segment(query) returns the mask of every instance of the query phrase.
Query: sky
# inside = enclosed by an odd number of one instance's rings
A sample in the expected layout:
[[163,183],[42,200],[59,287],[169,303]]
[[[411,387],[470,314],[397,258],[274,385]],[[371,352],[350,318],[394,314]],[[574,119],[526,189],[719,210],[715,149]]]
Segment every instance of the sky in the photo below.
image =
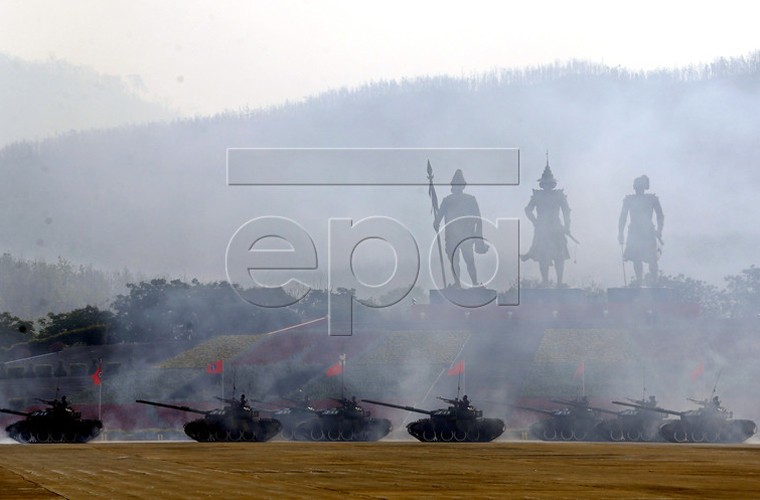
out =
[[731,1],[720,2],[652,1],[541,0],[520,2],[474,1],[469,2],[392,0],[359,2],[350,0],[208,1],[165,0],[160,2],[77,0],[1,0],[0,5],[0,52],[25,60],[42,61],[55,58],[124,78],[143,96],[187,116],[212,114],[227,110],[265,107],[299,100],[330,89],[359,86],[367,82],[437,75],[469,76],[499,68],[519,68],[578,59],[639,70],[707,63],[719,57],[743,56],[760,48],[754,16],[749,11],[751,2]]

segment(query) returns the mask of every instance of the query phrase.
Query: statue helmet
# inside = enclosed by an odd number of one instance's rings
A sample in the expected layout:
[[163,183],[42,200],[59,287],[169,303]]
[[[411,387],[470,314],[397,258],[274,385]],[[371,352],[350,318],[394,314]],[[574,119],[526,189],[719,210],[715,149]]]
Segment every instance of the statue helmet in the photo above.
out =
[[451,186],[466,186],[466,183],[467,184],[465,180],[461,169],[457,169],[451,181]]
[[539,185],[542,186],[546,184],[551,184],[555,185],[558,183],[554,177],[549,165],[547,163],[540,179],[538,179]]
[[634,190],[648,190],[650,186],[649,180],[648,176],[644,175],[637,177],[634,181],[633,186]]

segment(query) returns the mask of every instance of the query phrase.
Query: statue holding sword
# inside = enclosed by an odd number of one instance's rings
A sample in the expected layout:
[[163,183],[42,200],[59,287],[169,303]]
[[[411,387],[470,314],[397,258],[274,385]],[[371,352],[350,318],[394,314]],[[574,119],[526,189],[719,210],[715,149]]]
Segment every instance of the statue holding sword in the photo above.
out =
[[542,279],[542,286],[549,286],[549,268],[553,264],[555,268],[558,288],[565,286],[563,282],[564,261],[570,258],[567,243],[567,237],[571,238],[574,242],[579,243],[570,233],[570,210],[564,190],[556,189],[557,184],[549,165],[547,152],[547,162],[541,177],[538,181],[541,189],[533,190],[533,194],[528,204],[525,208],[525,213],[534,226],[534,233],[531,247],[527,253],[520,257],[524,262],[530,259],[538,261]]

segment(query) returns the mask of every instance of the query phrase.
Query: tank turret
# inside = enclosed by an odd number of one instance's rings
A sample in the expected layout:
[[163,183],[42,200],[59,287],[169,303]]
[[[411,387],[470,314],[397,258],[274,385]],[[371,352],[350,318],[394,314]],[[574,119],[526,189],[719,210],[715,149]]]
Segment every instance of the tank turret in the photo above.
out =
[[99,435],[103,428],[102,421],[95,419],[82,419],[80,413],[71,408],[66,400],[66,396],[62,396],[61,399],[47,400],[39,400],[48,406],[44,409],[31,412],[22,412],[6,409],[0,409],[0,412],[24,417],[25,418],[6,427],[6,433],[13,439],[22,443],[86,443]]
[[427,417],[408,424],[407,429],[408,433],[417,439],[424,442],[489,442],[500,436],[505,431],[505,423],[500,419],[483,417],[483,412],[475,408],[466,396],[461,400],[457,398],[453,399],[439,397],[439,399],[449,404],[449,407],[435,410],[426,410],[409,406],[399,405],[366,399],[361,401],[369,403],[423,414]]
[[200,442],[260,442],[267,441],[280,432],[282,425],[277,419],[260,417],[259,412],[251,409],[243,395],[240,400],[223,398],[216,398],[226,403],[223,408],[211,410],[201,410],[189,407],[144,400],[135,400],[139,403],[203,415],[203,417],[187,422],[184,426],[184,432],[191,438]]

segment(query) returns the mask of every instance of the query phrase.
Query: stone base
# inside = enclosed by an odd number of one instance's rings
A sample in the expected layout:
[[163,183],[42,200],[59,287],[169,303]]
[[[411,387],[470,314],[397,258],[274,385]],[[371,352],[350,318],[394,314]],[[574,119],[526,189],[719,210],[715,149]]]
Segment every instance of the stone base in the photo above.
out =
[[456,307],[461,307],[474,308],[486,306],[496,302],[497,292],[494,290],[482,287],[474,288],[463,288],[450,287],[443,289],[433,289],[429,290],[430,304],[434,305],[449,304]]
[[680,291],[672,288],[656,287],[626,287],[624,288],[609,288],[607,291],[607,298],[609,303],[643,303],[652,304],[675,303],[682,301],[682,296]]

